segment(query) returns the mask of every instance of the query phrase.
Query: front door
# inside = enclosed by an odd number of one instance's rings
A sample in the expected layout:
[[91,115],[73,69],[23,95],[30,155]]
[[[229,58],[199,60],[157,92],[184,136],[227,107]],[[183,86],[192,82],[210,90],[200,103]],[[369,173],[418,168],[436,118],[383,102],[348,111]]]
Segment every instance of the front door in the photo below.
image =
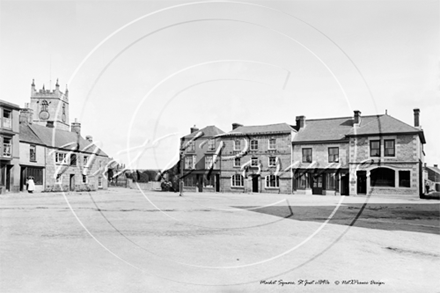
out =
[[259,191],[259,177],[260,176],[256,175],[252,177],[252,192],[258,193]]
[[366,194],[366,188],[367,190],[366,181],[366,171],[357,171],[357,194]]
[[347,174],[343,174],[345,175],[341,175],[341,195],[349,195],[349,175]]
[[75,176],[74,174],[70,174],[70,182],[69,180],[70,184],[69,189],[70,191],[74,191],[75,189]]
[[215,176],[215,188],[216,192],[220,192],[220,176],[221,175],[217,174]]
[[8,165],[6,167],[6,190],[9,191],[10,191],[11,185],[11,175],[10,173],[12,166]]
[[323,174],[321,174],[313,177],[312,194],[317,194],[322,195],[323,193]]
[[198,192],[203,192],[203,175],[197,174],[199,175],[196,175],[198,190]]

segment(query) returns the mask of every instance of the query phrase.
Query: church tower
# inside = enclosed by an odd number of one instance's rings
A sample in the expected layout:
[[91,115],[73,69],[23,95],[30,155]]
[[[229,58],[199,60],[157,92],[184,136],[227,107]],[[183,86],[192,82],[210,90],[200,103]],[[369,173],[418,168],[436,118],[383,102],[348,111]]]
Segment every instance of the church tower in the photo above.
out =
[[55,127],[53,128],[69,131],[70,128],[69,123],[69,112],[68,91],[66,87],[65,93],[61,92],[59,88],[58,80],[57,79],[54,91],[50,89],[46,90],[43,84],[43,89],[36,90],[33,79],[31,86],[31,100],[30,107],[33,111],[33,123],[44,126]]

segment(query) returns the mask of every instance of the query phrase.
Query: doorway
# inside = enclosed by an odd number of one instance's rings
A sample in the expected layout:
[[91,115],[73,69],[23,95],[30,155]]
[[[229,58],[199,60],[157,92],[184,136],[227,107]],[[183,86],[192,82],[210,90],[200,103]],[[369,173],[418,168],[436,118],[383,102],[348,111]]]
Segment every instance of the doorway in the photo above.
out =
[[252,178],[252,192],[257,193],[259,192],[259,175],[254,175]]
[[196,177],[197,182],[197,186],[198,192],[203,192],[203,175],[197,174]]
[[221,175],[217,174],[215,176],[215,190],[216,192],[220,192],[220,176]]
[[357,171],[357,194],[366,194],[367,187],[366,184],[366,171]]
[[349,175],[347,174],[343,174],[345,175],[341,175],[341,195],[349,195]]
[[312,194],[321,195],[323,194],[323,174],[321,174],[313,177],[312,192]]

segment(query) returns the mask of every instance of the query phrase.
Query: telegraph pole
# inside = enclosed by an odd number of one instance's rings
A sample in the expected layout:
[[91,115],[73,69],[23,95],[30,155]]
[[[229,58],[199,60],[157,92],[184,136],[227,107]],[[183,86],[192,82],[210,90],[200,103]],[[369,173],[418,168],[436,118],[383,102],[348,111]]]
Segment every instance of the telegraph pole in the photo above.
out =
[[179,185],[179,196],[183,196],[183,181],[184,163],[184,151],[182,147],[180,150],[180,168]]

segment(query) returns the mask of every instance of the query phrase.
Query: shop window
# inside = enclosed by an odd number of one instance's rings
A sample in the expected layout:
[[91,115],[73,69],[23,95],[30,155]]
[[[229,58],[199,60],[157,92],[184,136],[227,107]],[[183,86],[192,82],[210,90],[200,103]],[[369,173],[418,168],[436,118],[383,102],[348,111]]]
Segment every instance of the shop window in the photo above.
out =
[[411,176],[410,171],[399,171],[399,187],[411,187]]
[[387,168],[378,168],[371,170],[370,178],[371,180],[371,186],[382,187],[395,187],[395,171],[391,169]]
[[204,187],[213,187],[214,185],[214,176],[212,175],[209,176],[209,179],[207,175],[206,175],[203,177],[204,181]]
[[309,175],[306,173],[299,175],[299,177],[297,179],[298,185],[298,189],[304,189],[309,188]]
[[335,173],[330,173],[326,174],[326,189],[329,190],[335,190],[336,188],[336,178]]
[[236,174],[232,176],[231,181],[232,181],[231,183],[232,187],[243,187],[244,185],[244,180],[243,176],[239,174]]
[[279,188],[279,176],[272,175],[268,175],[267,177],[266,175],[266,187],[269,188]]

